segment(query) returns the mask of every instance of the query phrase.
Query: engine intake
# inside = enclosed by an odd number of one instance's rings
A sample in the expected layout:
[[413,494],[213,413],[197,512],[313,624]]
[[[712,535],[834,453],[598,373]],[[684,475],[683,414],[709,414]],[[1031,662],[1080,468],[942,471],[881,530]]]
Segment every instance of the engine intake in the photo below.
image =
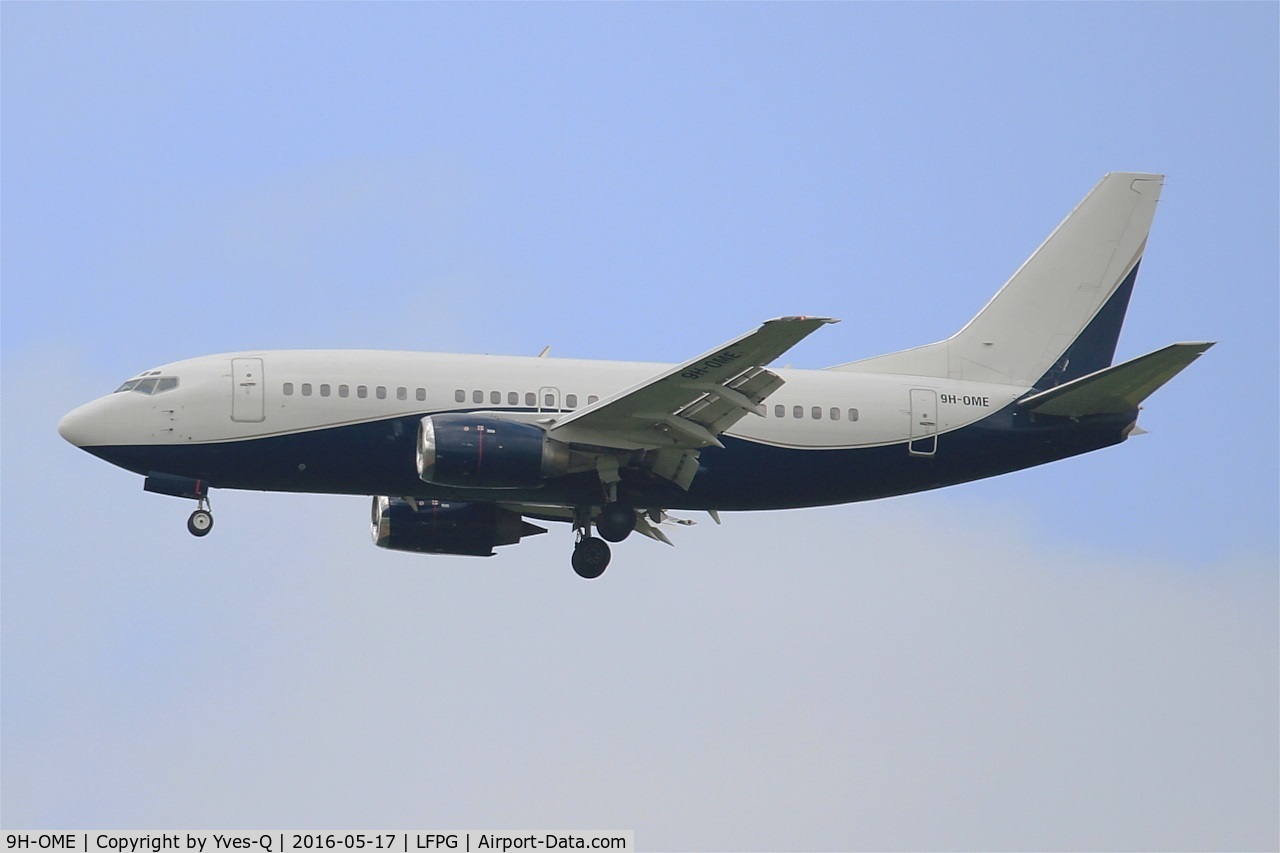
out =
[[519,513],[492,504],[410,500],[380,496],[372,498],[372,535],[376,545],[386,549],[412,552],[480,556],[493,556],[493,547],[518,543],[522,537],[546,533],[545,529],[524,521]]
[[545,479],[566,473],[569,469],[570,451],[568,446],[549,438],[541,427],[491,415],[475,414],[443,414],[424,417],[420,423],[417,444],[417,472],[423,481],[440,485],[491,488],[518,488],[539,486]]

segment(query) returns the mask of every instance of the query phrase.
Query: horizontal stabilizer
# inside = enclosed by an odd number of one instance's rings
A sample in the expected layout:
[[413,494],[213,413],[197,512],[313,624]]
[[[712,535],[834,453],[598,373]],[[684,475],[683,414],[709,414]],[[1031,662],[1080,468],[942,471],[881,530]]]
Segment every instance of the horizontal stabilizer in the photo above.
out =
[[1076,417],[1105,414],[1123,414],[1133,409],[1212,346],[1213,342],[1190,342],[1175,344],[1118,365],[1108,367],[1073,381],[1023,399],[1018,404],[1035,412],[1050,415]]

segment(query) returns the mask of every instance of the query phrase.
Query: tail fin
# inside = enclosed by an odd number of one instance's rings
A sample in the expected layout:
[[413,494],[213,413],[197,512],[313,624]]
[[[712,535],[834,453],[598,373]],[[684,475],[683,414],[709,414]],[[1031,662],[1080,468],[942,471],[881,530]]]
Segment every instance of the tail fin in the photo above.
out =
[[953,337],[941,342],[839,366],[833,369],[881,373],[899,373],[1034,387],[1050,387],[1085,376],[1110,365],[1163,183],[1162,175],[1138,173],[1109,173],[1089,193],[973,319]]

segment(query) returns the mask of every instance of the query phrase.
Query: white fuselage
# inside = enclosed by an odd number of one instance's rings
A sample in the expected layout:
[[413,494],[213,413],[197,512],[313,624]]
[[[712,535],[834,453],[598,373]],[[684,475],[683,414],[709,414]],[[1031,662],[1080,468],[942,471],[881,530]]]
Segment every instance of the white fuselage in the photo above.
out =
[[[178,378],[177,388],[151,395],[126,390],[96,399],[68,415],[61,428],[73,442],[82,446],[178,445],[245,441],[415,415],[462,411],[556,414],[575,410],[649,379],[670,365],[636,362],[355,350],[284,350],[212,355],[168,364],[139,374]],[[766,401],[764,417],[750,416],[737,423],[726,435],[757,443],[797,449],[859,448],[901,443],[926,431],[943,434],[965,427],[1005,407],[1028,390],[1020,387],[922,377],[852,373],[847,371],[778,369],[786,384]],[[912,390],[936,393],[936,413],[916,412],[933,424],[913,423]],[[236,376],[232,362],[248,367],[254,375]]]

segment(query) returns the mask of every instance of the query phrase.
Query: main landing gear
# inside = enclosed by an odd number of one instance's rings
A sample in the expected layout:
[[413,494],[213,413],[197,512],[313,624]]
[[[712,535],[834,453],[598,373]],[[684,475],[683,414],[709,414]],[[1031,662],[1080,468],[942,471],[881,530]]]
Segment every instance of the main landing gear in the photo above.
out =
[[609,565],[611,553],[608,543],[624,541],[637,527],[637,512],[631,505],[615,500],[605,504],[593,521],[599,537],[591,536],[592,521],[589,508],[577,508],[574,525],[579,535],[572,556],[572,565],[576,573],[583,578],[592,579],[599,577]]
[[573,568],[578,575],[586,579],[593,579],[598,577],[606,570],[611,558],[611,552],[608,544],[600,538],[591,536],[589,532],[580,537],[574,549],[571,560]]
[[636,527],[637,518],[635,509],[628,504],[618,501],[614,501],[604,506],[595,521],[597,531],[602,538],[611,542],[620,542],[627,538]]

